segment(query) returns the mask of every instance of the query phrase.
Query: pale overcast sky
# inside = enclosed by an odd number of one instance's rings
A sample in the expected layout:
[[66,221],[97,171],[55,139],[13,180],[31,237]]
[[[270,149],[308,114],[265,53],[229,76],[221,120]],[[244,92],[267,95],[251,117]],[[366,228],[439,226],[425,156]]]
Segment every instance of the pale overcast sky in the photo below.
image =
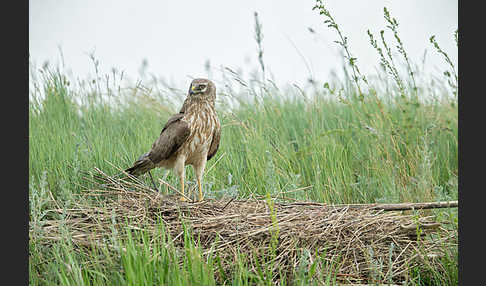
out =
[[[279,83],[293,83],[302,84],[309,76],[309,68],[316,79],[325,81],[332,69],[340,69],[342,61],[338,55],[337,34],[323,23],[324,18],[311,8],[316,4],[313,0],[288,1],[250,0],[246,1],[212,0],[205,1],[107,0],[29,0],[29,51],[32,62],[39,66],[47,59],[52,65],[60,61],[59,47],[63,54],[65,64],[76,77],[82,77],[95,70],[87,54],[94,51],[95,57],[99,59],[103,72],[109,72],[113,66],[135,80],[143,59],[148,60],[148,72],[176,83],[187,84],[189,77],[207,77],[203,64],[208,60],[215,69],[225,66],[236,70],[240,68],[247,74],[258,67],[256,43],[254,39],[254,11],[258,12],[263,28],[264,62]],[[442,70],[445,66],[441,57],[434,50],[429,41],[430,35],[435,35],[439,44],[457,65],[457,48],[453,35],[458,26],[458,2],[450,0],[368,0],[331,0],[324,2],[343,32],[348,38],[351,51],[358,60],[358,65],[365,74],[372,73],[379,63],[376,51],[371,46],[366,32],[369,28],[378,38],[380,29],[385,29],[391,41],[392,37],[383,17],[383,7],[387,7],[393,17],[399,21],[399,32],[410,58],[419,64],[426,48],[429,71]],[[316,31],[315,35],[308,31],[309,27]],[[214,76],[218,76],[219,72],[215,71]]]

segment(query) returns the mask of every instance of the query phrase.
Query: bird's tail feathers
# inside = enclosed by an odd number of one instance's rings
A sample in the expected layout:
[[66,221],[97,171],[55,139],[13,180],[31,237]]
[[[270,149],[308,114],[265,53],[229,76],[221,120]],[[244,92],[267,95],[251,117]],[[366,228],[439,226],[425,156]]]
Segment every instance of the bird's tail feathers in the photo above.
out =
[[131,175],[138,176],[147,172],[155,167],[155,165],[150,159],[148,156],[148,153],[141,155],[140,157],[133,165],[133,166],[125,170],[125,172],[129,173]]

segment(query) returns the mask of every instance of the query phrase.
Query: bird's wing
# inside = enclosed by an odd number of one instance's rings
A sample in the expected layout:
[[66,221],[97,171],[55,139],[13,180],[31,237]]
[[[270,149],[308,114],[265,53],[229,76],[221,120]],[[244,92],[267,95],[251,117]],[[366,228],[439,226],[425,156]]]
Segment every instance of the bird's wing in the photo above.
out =
[[182,120],[184,114],[180,113],[179,114],[173,115],[168,121],[162,130],[160,135],[158,139],[153,143],[152,148],[148,155],[151,161],[156,164],[162,160],[169,158],[173,153],[177,151],[182,144],[186,141],[190,134],[190,128],[188,123]]
[[214,131],[213,134],[213,136],[209,151],[208,150],[207,160],[210,160],[216,153],[219,147],[220,140],[221,134],[221,129],[219,125],[219,123],[217,127]]

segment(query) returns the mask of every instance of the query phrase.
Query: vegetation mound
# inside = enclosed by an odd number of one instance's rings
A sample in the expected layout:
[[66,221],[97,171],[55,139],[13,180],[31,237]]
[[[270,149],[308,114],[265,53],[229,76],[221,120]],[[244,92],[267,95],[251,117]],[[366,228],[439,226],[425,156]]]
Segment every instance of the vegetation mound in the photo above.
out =
[[[149,187],[134,177],[117,178],[108,176],[96,167],[94,172],[84,178],[98,182],[100,188],[84,191],[81,195],[87,198],[71,209],[53,209],[49,211],[62,213],[62,219],[48,220],[35,235],[44,245],[63,238],[63,231],[67,230],[73,243],[79,247],[95,248],[101,244],[105,244],[114,249],[118,246],[109,244],[111,234],[115,231],[125,239],[132,238],[132,232],[142,231],[151,239],[162,235],[172,241],[175,248],[182,251],[194,243],[201,248],[203,256],[219,258],[220,276],[229,275],[238,259],[243,256],[248,258],[248,267],[277,283],[282,279],[291,279],[298,269],[308,272],[334,275],[337,281],[357,283],[380,282],[386,283],[405,281],[409,267],[431,267],[441,273],[439,258],[448,255],[447,250],[452,246],[457,246],[457,232],[449,230],[448,223],[436,221],[435,216],[418,212],[407,214],[399,210],[409,208],[413,209],[415,205],[390,205],[370,204],[348,205],[330,205],[312,202],[285,202],[268,197],[264,198],[205,200],[201,202],[181,202],[178,194],[164,195]],[[457,206],[457,202],[446,204],[417,205],[421,207],[438,207]],[[143,239],[135,243],[146,243]]]

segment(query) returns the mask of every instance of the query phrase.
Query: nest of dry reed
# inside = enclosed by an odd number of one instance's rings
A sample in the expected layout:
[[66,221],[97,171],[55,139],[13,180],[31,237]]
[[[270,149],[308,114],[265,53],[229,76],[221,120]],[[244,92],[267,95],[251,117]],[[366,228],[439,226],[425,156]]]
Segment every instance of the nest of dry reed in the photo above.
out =
[[[250,270],[255,267],[254,255],[268,258],[260,261],[272,261],[265,266],[279,268],[272,278],[277,284],[283,274],[290,278],[300,266],[309,268],[321,253],[320,259],[328,264],[319,263],[318,271],[331,271],[328,265],[334,265],[331,275],[335,275],[338,281],[352,283],[400,282],[407,278],[409,268],[425,264],[440,269],[441,265],[438,260],[451,247],[457,247],[457,230],[435,220],[435,216],[420,214],[406,214],[371,205],[329,205],[307,202],[278,202],[274,199],[220,200],[205,200],[201,202],[181,202],[178,195],[164,196],[133,178],[116,179],[106,175],[99,169],[95,169],[101,188],[87,191],[83,194],[90,197],[103,196],[99,204],[90,203],[82,204],[70,209],[57,209],[51,210],[65,215],[61,224],[69,230],[74,244],[84,247],[93,247],[106,242],[114,227],[119,229],[119,235],[123,235],[129,221],[128,228],[157,232],[157,225],[162,221],[175,246],[180,248],[184,247],[183,223],[189,228],[192,235],[206,254],[217,252],[222,259],[224,271],[231,272],[234,267],[234,259],[244,252],[249,259]],[[43,224],[44,244],[63,238],[60,231],[61,220],[51,220]]]

